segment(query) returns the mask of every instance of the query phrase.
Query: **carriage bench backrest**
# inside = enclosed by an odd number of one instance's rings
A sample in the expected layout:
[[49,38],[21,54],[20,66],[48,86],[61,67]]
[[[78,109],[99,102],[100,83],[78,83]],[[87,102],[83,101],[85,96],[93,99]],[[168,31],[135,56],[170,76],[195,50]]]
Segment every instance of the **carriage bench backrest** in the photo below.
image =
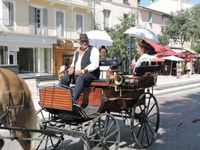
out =
[[150,66],[145,66],[137,67],[135,70],[135,76],[141,76],[148,72],[155,73],[159,72],[161,69],[162,68],[158,65],[154,65]]
[[69,89],[61,88],[63,87],[53,86],[47,86],[49,87],[44,87],[39,89],[40,100],[39,102],[42,107],[49,108],[64,110],[72,111],[72,100],[71,91]]
[[156,83],[157,81],[157,75],[160,70],[160,66],[155,65],[153,66],[145,66],[136,68],[136,75],[134,76],[138,76],[135,79],[135,87],[136,89],[145,88],[153,87]]

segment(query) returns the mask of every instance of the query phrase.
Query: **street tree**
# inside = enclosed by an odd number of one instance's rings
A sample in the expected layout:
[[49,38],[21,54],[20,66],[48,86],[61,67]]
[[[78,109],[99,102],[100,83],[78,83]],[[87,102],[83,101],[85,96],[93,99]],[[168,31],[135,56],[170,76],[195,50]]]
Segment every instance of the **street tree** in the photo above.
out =
[[108,48],[108,52],[111,57],[114,58],[120,59],[122,61],[123,71],[127,72],[129,69],[127,68],[129,68],[132,57],[132,52],[133,50],[131,49],[132,47],[129,49],[127,48],[130,46],[130,42],[132,46],[134,42],[133,40],[134,39],[129,36],[124,34],[124,33],[128,28],[136,26],[135,25],[135,16],[132,14],[130,14],[123,17],[124,18],[119,18],[121,22],[121,23],[111,28],[105,30],[109,33],[113,41],[113,46]]
[[200,37],[200,23],[199,25],[200,19],[200,4],[193,6],[190,10],[190,15],[189,20],[190,20],[189,22],[190,26],[189,30],[191,37],[191,48],[199,47]]
[[190,40],[190,34],[191,34],[189,29],[191,25],[189,22],[189,20],[190,14],[188,9],[184,10],[182,10],[177,12],[177,14],[170,16],[168,22],[167,22],[165,27],[163,31],[162,29],[163,34],[166,34],[173,42],[177,42],[181,43],[182,47],[185,42]]
[[108,52],[111,57],[117,57],[121,59],[122,60],[127,60],[128,55],[127,50],[128,42],[131,38],[131,37],[124,34],[125,31],[129,28],[135,26],[135,16],[132,14],[130,14],[128,15],[118,19],[122,22],[119,24],[114,26],[114,27],[106,29],[106,30],[111,37],[113,41],[113,46],[111,47],[109,47],[109,51]]

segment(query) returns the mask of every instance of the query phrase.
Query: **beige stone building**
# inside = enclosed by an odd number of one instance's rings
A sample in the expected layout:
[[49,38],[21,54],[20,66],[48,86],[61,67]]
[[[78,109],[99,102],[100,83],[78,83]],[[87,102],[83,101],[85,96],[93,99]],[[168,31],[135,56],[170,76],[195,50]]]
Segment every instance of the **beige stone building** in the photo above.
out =
[[[53,44],[57,44],[57,41],[63,40],[64,43],[71,43],[64,47],[69,49],[73,49],[74,43],[77,39],[79,33],[87,31],[92,29],[92,23],[91,19],[93,7],[91,1],[85,0],[74,0],[70,1],[56,0],[49,1],[45,0],[0,0],[0,5],[0,64],[19,64],[19,70],[21,73],[26,72],[45,72],[52,73],[55,67],[56,63],[53,58],[55,52],[53,50]],[[70,42],[65,41],[67,38]]]
[[120,19],[125,16],[129,14],[133,14],[136,15],[137,10],[138,0],[95,0],[95,6],[94,10],[95,14],[94,19],[95,17],[95,25],[96,29],[103,30],[106,28],[109,28],[115,26],[115,25],[120,24]]
[[57,73],[58,69],[63,64],[69,63],[76,47],[79,46],[78,39],[80,33],[84,33],[90,30],[95,29],[103,30],[106,27],[111,27],[121,22],[118,20],[129,13],[135,13],[137,5],[137,0],[125,0],[121,1],[117,0],[48,0],[1,0],[0,3],[0,64],[18,64],[20,73],[32,73],[30,72],[39,73]]

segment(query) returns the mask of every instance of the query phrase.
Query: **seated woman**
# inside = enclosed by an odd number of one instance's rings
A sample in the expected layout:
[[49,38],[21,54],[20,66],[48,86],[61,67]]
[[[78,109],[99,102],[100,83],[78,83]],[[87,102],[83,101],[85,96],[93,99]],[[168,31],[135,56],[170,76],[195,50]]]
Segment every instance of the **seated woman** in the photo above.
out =
[[101,46],[100,50],[99,48],[100,59],[99,57],[100,63],[100,68],[101,72],[100,75],[100,79],[104,79],[107,78],[107,74],[106,76],[108,69],[117,69],[120,64],[121,66],[121,60],[118,60],[110,58],[107,56],[108,52],[105,46]]
[[146,42],[143,40],[139,40],[137,43],[137,52],[140,56],[135,65],[135,67],[133,71],[134,75],[138,75],[137,72],[138,67],[147,66],[151,65],[150,64],[150,60],[151,56],[150,55],[155,53],[154,49]]

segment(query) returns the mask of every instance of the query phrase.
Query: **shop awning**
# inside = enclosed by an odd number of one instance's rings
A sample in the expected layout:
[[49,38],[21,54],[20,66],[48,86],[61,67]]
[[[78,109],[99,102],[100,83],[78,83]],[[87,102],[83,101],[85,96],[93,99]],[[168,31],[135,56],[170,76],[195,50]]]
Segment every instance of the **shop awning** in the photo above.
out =
[[154,42],[148,41],[149,44],[154,48],[157,53],[156,56],[168,56],[173,55],[177,56],[179,54],[177,53],[170,48],[169,46],[165,45],[161,45]]
[[182,58],[186,61],[196,61],[198,59],[191,57]]
[[186,51],[184,52],[179,53],[179,56],[185,57],[190,56],[195,56],[197,54],[189,51]]

